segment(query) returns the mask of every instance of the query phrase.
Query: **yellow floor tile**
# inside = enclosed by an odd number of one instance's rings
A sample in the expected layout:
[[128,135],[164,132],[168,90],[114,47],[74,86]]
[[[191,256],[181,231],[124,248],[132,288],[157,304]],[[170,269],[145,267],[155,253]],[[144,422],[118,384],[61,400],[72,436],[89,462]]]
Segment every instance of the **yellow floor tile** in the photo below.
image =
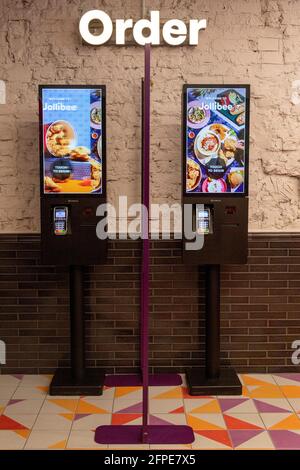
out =
[[282,391],[278,386],[274,385],[265,385],[267,386],[249,387],[248,388],[250,397],[253,398],[284,398],[284,395]]
[[282,386],[280,388],[283,394],[288,398],[300,398],[300,386],[286,385]]
[[227,429],[222,414],[197,414],[193,415],[189,414],[187,417],[187,424],[192,427],[194,431],[201,430],[222,430]]

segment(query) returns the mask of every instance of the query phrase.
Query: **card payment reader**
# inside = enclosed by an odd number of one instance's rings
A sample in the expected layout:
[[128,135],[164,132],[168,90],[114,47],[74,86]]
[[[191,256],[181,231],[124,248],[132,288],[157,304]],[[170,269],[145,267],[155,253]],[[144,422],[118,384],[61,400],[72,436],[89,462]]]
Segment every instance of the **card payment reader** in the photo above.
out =
[[197,228],[197,233],[200,234],[207,234],[212,233],[213,228],[212,225],[212,213],[211,209],[207,207],[203,207],[203,205],[197,205],[196,208],[197,214],[196,218]]
[[59,236],[63,235],[67,235],[68,231],[68,208],[65,206],[57,206],[55,207],[54,208],[53,214],[54,222],[54,234]]

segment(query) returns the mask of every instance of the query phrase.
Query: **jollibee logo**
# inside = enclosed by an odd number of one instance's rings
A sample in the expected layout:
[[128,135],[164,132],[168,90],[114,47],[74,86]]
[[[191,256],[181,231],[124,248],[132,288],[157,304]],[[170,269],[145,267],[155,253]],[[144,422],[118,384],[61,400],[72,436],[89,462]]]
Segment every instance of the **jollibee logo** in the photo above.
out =
[[62,103],[58,103],[50,104],[46,103],[44,106],[43,110],[46,111],[75,111],[79,108],[75,105],[65,105]]
[[224,105],[216,102],[212,102],[210,103],[201,103],[200,105],[200,109],[205,110],[209,110],[214,111],[218,110],[218,111],[222,110],[226,111],[226,110],[230,111],[235,107],[232,105]]
[[[160,11],[150,11],[150,19],[142,19],[133,24],[133,19],[117,19],[115,23],[116,45],[126,45],[125,34],[127,30],[132,30],[134,39],[136,43],[142,46],[147,44],[160,45],[161,40],[160,21]],[[109,15],[101,10],[92,10],[85,13],[80,20],[79,29],[82,37],[86,43],[96,46],[102,45],[109,41],[113,33],[113,23]],[[162,34],[164,42],[172,46],[177,46],[183,44],[188,36],[188,41],[189,45],[198,45],[199,41],[199,32],[206,29],[207,25],[206,19],[197,20],[192,18],[187,26],[183,21],[177,19],[167,20],[162,29]],[[99,34],[93,34],[89,29],[90,22],[97,20],[102,24],[102,32]]]

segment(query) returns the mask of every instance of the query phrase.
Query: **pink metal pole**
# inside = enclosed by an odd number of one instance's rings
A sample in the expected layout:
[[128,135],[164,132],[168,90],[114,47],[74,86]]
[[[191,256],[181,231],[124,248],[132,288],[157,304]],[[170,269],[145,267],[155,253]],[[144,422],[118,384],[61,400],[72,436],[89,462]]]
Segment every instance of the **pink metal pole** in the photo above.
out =
[[143,104],[144,113],[143,126],[143,170],[142,201],[143,205],[142,218],[142,262],[141,285],[141,346],[143,393],[143,412],[142,443],[148,443],[148,433],[147,429],[148,421],[148,402],[149,395],[148,391],[149,383],[149,348],[148,344],[149,338],[149,275],[150,253],[149,227],[150,191],[150,97],[151,77],[150,73],[151,63],[151,48],[148,43],[145,47],[144,83]]

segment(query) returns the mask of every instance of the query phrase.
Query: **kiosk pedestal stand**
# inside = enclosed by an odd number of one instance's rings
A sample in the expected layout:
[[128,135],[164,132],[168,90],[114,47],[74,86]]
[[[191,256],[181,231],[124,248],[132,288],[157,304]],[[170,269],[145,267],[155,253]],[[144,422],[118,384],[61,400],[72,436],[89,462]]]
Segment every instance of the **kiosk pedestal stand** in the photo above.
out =
[[[206,272],[206,321],[205,334],[206,348],[205,367],[192,369],[186,371],[189,393],[193,395],[241,395],[242,386],[236,373],[231,367],[220,368],[220,266],[232,264],[243,264],[247,263],[248,245],[248,171],[249,149],[249,101],[250,89],[248,85],[188,85],[183,86],[183,147],[182,183],[183,188],[182,199],[185,216],[183,226],[183,259],[185,263],[198,266],[205,266]],[[189,243],[191,234],[194,235],[194,243]]]
[[205,368],[198,368],[187,370],[186,375],[188,388],[191,395],[240,395],[242,392],[242,386],[234,369],[230,367],[220,368],[220,265],[208,265],[206,268],[206,278],[205,295],[206,309],[205,332],[205,349],[206,353],[205,360]]
[[70,323],[71,367],[57,370],[50,386],[50,395],[102,395],[104,376],[103,369],[86,369],[85,364],[84,293],[84,266],[99,264],[105,262],[107,255],[107,240],[100,240],[96,233],[96,227],[100,220],[96,215],[98,206],[106,201],[106,128],[105,111],[106,91],[105,86],[64,85],[44,85],[39,87],[40,113],[41,196],[41,260],[44,265],[69,266]]
[[71,345],[71,368],[62,368],[57,370],[50,385],[50,395],[102,395],[104,380],[104,374],[102,369],[90,368],[85,368],[85,335],[83,277],[83,266],[70,266],[69,284],[70,296],[70,327],[71,335],[70,339]]
[[141,351],[143,396],[142,411],[142,425],[118,426],[101,426],[96,429],[95,438],[95,442],[103,444],[187,444],[194,441],[193,429],[187,426],[162,425],[149,425],[149,355],[148,351],[149,345],[149,275],[150,253],[149,228],[150,190],[150,64],[151,52],[150,45],[145,45],[145,70],[144,97],[143,142],[143,199],[144,209],[142,215],[142,228],[143,248],[141,291]]

